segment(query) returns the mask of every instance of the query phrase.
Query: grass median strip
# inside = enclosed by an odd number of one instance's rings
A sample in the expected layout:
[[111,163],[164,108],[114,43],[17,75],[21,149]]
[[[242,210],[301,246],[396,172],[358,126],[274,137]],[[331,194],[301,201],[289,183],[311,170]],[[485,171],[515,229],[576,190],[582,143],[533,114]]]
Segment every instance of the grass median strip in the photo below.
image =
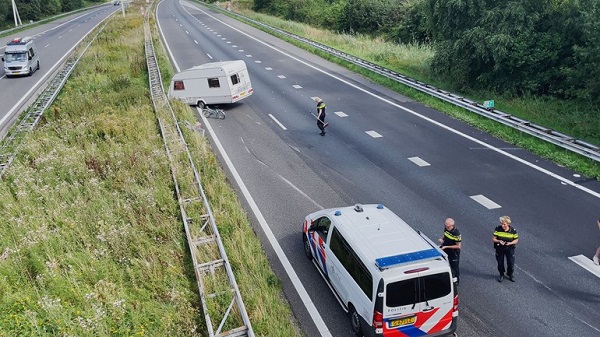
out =
[[[0,213],[4,223],[0,246],[0,336],[207,336],[195,278],[174,194],[169,165],[149,95],[143,43],[143,19],[134,9],[128,15],[115,17],[85,55],[55,102],[46,112],[38,127],[29,135],[16,159],[0,183]],[[299,336],[289,306],[282,296],[281,284],[271,270],[260,243],[206,140],[190,129],[186,139],[194,157],[214,213],[255,332],[259,336]],[[195,124],[195,119],[189,108],[177,104],[177,118]]]

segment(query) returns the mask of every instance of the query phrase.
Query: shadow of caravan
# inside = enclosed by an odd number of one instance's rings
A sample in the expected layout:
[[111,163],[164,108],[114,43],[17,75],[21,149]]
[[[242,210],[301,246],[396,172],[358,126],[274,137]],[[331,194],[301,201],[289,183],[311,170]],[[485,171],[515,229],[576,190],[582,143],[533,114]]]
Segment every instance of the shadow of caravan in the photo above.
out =
[[203,109],[209,105],[235,103],[253,94],[253,90],[245,62],[242,60],[235,60],[233,61],[227,61],[207,63],[184,70],[174,75],[170,84],[168,94],[169,99],[175,98],[180,100],[189,105],[195,105]]

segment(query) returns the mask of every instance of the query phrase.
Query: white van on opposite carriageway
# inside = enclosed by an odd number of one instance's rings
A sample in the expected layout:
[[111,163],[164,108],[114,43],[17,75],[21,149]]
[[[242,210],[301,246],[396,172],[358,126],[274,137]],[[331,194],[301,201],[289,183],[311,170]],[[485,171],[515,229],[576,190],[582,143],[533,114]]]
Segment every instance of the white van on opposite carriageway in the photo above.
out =
[[235,61],[212,62],[190,68],[173,75],[168,92],[168,98],[176,98],[190,105],[195,105],[204,109],[207,105],[233,103],[252,95],[253,90],[245,62],[242,60],[233,60]]
[[345,310],[349,312],[351,328],[356,336],[444,336],[453,334],[457,327],[458,307],[458,294],[445,253],[426,236],[412,228],[393,212],[381,205],[372,204],[322,210],[308,215],[303,224],[303,236],[305,255],[314,261],[322,275],[330,285]]
[[2,60],[4,63],[4,70],[7,77],[23,75],[31,76],[34,72],[40,68],[40,62],[37,48],[32,37],[25,37],[23,38],[15,38],[7,43],[4,55],[2,56]]

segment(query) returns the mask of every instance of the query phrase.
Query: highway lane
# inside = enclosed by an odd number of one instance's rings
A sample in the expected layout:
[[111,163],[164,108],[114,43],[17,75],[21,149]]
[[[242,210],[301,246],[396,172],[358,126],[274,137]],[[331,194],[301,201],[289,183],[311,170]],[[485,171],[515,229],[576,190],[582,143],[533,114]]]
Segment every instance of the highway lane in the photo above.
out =
[[31,102],[39,92],[55,70],[61,65],[66,56],[83,37],[109,15],[120,8],[111,4],[93,8],[86,11],[74,14],[12,35],[2,40],[0,51],[3,55],[7,40],[8,41],[14,37],[33,36],[40,56],[40,69],[31,76],[27,77],[21,77],[5,78],[4,69],[0,67],[0,115],[1,135],[3,136],[8,127]]
[[[228,119],[207,121],[226,153],[222,157],[229,158],[252,197],[248,202],[249,211],[254,201],[261,212],[256,217],[257,229],[262,217],[286,256],[282,264],[266,240],[265,247],[276,271],[283,281],[284,290],[306,335],[317,336],[326,329],[334,336],[349,336],[347,318],[316,270],[303,256],[300,229],[304,215],[316,209],[358,203],[381,202],[434,239],[442,234],[444,217],[454,216],[463,235],[463,242],[459,336],[597,336],[600,332],[600,293],[599,278],[567,258],[584,253],[589,258],[600,241],[595,221],[599,216],[600,185],[595,181],[581,182],[576,173],[562,168],[385,89],[268,35],[210,11],[198,10],[167,0],[158,7],[158,21],[177,64],[182,69],[213,60],[243,59],[247,63],[256,93],[241,103],[225,107]],[[497,283],[491,238],[499,216],[509,213],[521,237],[517,258],[517,283]],[[331,124],[325,137],[320,137],[310,110],[314,111],[313,96],[323,97],[328,106],[328,120]],[[287,258],[324,322],[324,328],[304,305],[285,269]],[[490,209],[474,200],[479,194],[501,206]],[[429,164],[421,167],[415,156]]]

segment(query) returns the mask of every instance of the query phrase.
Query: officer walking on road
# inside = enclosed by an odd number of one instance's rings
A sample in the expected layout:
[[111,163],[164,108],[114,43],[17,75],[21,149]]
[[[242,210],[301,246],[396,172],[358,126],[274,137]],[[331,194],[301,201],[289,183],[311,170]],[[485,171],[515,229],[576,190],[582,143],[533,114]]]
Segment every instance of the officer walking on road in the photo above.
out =
[[448,256],[449,262],[453,276],[457,278],[457,285],[459,281],[459,263],[461,247],[461,235],[458,229],[455,225],[455,221],[451,218],[447,218],[445,221],[445,228],[444,233],[442,238],[438,239],[438,241],[441,245],[440,247]]
[[502,282],[505,276],[505,267],[504,262],[506,258],[506,275],[510,281],[515,282],[514,275],[515,248],[519,240],[517,231],[511,225],[511,220],[509,216],[501,216],[499,219],[501,224],[495,228],[492,240],[494,244],[496,258],[499,275],[498,282]]
[[324,136],[326,132],[325,133],[326,122],[325,124],[326,111],[325,113],[326,107],[325,103],[322,99],[318,97],[314,99],[317,103],[317,125],[318,127],[321,131],[320,136]]

